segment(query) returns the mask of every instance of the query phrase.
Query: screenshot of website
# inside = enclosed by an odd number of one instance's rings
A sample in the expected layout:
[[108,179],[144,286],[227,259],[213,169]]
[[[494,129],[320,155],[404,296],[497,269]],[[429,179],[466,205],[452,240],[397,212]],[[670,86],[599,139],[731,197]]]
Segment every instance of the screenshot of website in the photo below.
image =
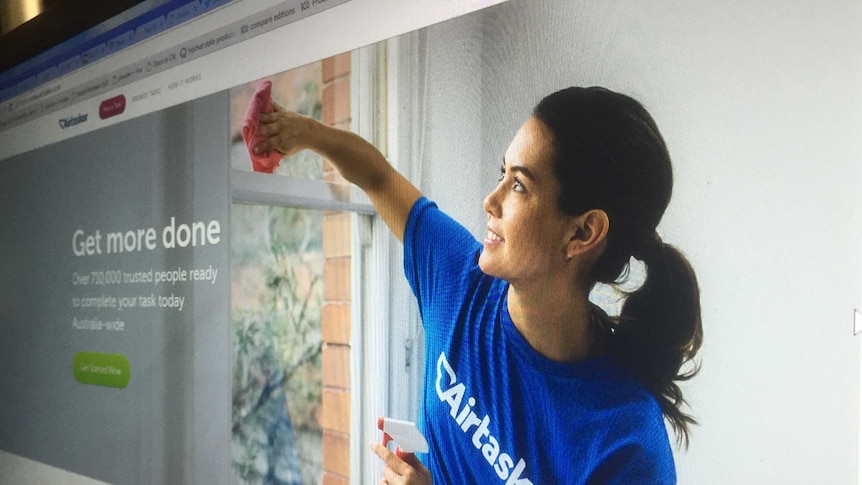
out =
[[[635,483],[664,466],[659,483],[862,483],[860,434],[862,298],[862,163],[862,65],[858,2],[716,5],[637,1],[619,3],[515,0],[325,0],[152,1],[88,31],[0,75],[0,484],[331,484],[380,482],[385,464],[368,444],[384,440],[383,426],[403,448],[402,421],[414,422],[428,439],[429,451],[416,454],[443,483],[612,483]],[[601,86],[639,101],[655,121],[673,164],[673,194],[655,233],[682,252],[696,274],[704,345],[679,372],[701,369],[693,379],[677,381],[690,416],[687,447],[678,443],[679,432],[655,405],[665,461],[648,460],[649,470],[626,471],[626,457],[652,452],[609,446],[643,410],[615,411],[598,425],[597,410],[620,393],[590,377],[575,385],[561,377],[575,371],[540,356],[523,327],[478,327],[453,345],[450,328],[429,327],[441,308],[477,313],[479,302],[424,301],[426,287],[461,288],[474,274],[413,272],[415,247],[454,247],[465,238],[487,251],[508,238],[494,222],[515,205],[494,205],[502,186],[521,203],[538,196],[535,174],[509,180],[524,128],[545,96],[571,86]],[[359,135],[460,228],[429,243],[409,239],[415,219],[398,235],[368,195],[339,172],[336,152],[290,149],[288,131],[277,150],[255,153],[272,110],[313,118],[323,127]],[[626,300],[649,282],[650,266],[631,259],[632,285],[596,283],[583,294],[612,321],[625,323]],[[545,248],[538,243],[512,257],[506,279],[515,288]],[[506,226],[513,239],[541,225],[527,216]],[[603,126],[604,118],[571,115],[589,126]],[[579,393],[606,396],[588,401],[568,400]],[[578,403],[552,408],[553,399]]]

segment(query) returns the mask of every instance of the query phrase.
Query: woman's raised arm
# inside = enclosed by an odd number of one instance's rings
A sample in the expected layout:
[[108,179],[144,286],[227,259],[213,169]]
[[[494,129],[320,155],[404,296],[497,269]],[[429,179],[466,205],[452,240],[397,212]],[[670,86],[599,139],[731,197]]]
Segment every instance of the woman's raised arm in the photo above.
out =
[[259,115],[259,127],[257,133],[266,139],[254,147],[255,153],[265,153],[273,149],[286,157],[305,149],[313,150],[331,162],[345,179],[361,188],[369,197],[376,209],[395,236],[402,242],[409,210],[421,195],[418,189],[392,167],[385,158],[373,145],[354,133],[325,125],[313,119],[286,110],[272,102],[274,112]]

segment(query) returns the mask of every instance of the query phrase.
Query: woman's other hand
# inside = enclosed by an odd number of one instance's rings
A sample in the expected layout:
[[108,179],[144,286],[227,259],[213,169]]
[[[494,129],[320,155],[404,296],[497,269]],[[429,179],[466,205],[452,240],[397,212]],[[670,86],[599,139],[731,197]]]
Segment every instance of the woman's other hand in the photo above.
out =
[[384,461],[383,476],[379,484],[397,485],[408,484],[412,485],[429,484],[433,483],[430,473],[414,454],[410,453],[394,453],[380,443],[370,443],[371,449]]

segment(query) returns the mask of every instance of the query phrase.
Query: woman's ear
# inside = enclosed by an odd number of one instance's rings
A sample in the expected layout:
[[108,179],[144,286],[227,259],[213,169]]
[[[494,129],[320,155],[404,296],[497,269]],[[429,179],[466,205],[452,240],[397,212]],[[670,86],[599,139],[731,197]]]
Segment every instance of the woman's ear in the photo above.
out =
[[609,228],[609,219],[605,211],[598,209],[593,209],[573,218],[572,224],[573,232],[566,246],[566,260],[599,250],[597,256],[603,252],[606,242],[607,235]]

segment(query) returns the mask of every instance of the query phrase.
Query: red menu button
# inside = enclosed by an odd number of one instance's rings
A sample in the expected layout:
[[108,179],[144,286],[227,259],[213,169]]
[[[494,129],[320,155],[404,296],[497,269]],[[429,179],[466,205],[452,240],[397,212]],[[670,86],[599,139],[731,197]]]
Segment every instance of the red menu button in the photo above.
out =
[[124,95],[120,95],[106,100],[101,103],[99,109],[99,115],[101,119],[105,119],[114,116],[118,115],[124,112],[126,105],[126,99]]

